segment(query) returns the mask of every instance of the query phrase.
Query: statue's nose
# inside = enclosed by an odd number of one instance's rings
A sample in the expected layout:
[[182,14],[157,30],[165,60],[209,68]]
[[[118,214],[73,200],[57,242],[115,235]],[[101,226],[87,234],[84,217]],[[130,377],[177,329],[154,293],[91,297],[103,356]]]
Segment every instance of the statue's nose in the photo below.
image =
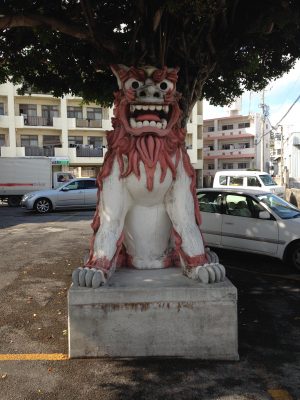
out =
[[137,91],[137,97],[141,99],[141,100],[144,98],[155,98],[156,100],[161,99],[163,99],[163,95],[155,86],[151,85],[148,85],[141,88]]

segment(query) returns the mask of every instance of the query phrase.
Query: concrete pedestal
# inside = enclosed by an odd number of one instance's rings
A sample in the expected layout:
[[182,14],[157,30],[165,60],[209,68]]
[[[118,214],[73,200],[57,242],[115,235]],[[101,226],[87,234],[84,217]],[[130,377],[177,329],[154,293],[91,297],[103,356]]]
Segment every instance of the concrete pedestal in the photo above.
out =
[[116,272],[110,280],[109,285],[98,289],[82,288],[72,286],[69,291],[69,354],[70,358],[91,357],[133,357],[156,356],[194,358],[205,359],[238,360],[237,315],[237,290],[229,280],[218,284],[206,285],[193,281],[183,276],[181,270],[176,268],[157,270],[134,270],[124,269]]

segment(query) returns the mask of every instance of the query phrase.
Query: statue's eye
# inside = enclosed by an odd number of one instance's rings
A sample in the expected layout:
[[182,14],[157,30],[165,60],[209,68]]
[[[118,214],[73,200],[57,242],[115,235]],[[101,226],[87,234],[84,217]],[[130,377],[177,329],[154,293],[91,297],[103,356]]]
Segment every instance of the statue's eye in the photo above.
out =
[[172,90],[174,87],[173,83],[170,81],[165,79],[165,80],[159,83],[158,85],[160,90],[164,92],[169,91],[167,90]]
[[134,89],[138,89],[139,87],[139,82],[138,81],[134,81],[131,83],[131,87]]
[[125,85],[125,89],[131,89],[136,90],[143,86],[144,84],[144,83],[132,78],[126,81],[124,87]]

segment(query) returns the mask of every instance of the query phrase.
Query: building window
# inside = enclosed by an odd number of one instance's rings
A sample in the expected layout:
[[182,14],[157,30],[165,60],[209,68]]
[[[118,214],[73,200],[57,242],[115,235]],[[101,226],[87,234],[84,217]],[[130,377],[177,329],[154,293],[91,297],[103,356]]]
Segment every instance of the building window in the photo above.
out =
[[43,146],[46,147],[61,147],[60,136],[45,135],[44,137],[43,135]]
[[223,165],[223,169],[233,169],[233,163],[224,163]]
[[233,145],[229,144],[222,144],[222,150],[229,150],[233,148]]
[[5,146],[5,135],[4,134],[0,134],[0,147],[3,146]]
[[245,128],[250,127],[250,122],[243,122],[238,124],[238,128]]
[[70,118],[74,118],[81,119],[83,118],[82,109],[81,107],[77,106],[68,106],[67,109],[67,117]]
[[4,115],[4,103],[0,103],[0,115]]
[[214,132],[214,126],[209,126],[207,129],[208,132]]
[[208,170],[214,170],[214,164],[208,164]]
[[53,119],[53,117],[59,117],[59,107],[54,105],[42,105],[42,117],[45,117],[49,123],[52,123]]
[[101,120],[102,118],[102,109],[100,108],[96,108],[88,107],[87,110],[87,119],[94,120]]
[[78,147],[78,145],[82,145],[83,143],[83,137],[81,136],[69,136],[68,139],[68,147]]
[[229,130],[233,129],[233,124],[230,124],[226,125],[222,125],[222,130]]
[[88,144],[94,148],[102,148],[103,144],[103,137],[95,136],[92,136],[88,137]]
[[21,135],[21,147],[37,147],[38,145],[38,136],[34,135]]
[[29,116],[37,116],[37,105],[35,104],[20,104],[19,107],[19,112],[21,116],[23,114],[25,118]]
[[244,169],[248,168],[248,163],[238,163],[238,169]]

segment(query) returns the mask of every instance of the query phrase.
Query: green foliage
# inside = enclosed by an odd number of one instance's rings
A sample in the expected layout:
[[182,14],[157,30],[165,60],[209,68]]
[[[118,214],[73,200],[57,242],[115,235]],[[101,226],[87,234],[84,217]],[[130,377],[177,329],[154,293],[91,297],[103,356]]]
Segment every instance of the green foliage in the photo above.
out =
[[157,66],[179,66],[181,70],[177,89],[183,93],[182,103],[186,116],[196,100],[205,97],[216,105],[228,104],[245,90],[261,90],[273,79],[288,71],[300,56],[300,4],[299,0],[196,0],[112,0],[108,2],[101,0],[1,0],[0,9],[0,83],[9,79],[16,83],[23,83],[23,92],[32,86],[59,97],[66,93],[83,96],[85,100],[96,101],[107,105],[111,103],[113,91],[117,89],[116,82],[109,68],[110,63],[121,63],[130,65],[153,64]]

